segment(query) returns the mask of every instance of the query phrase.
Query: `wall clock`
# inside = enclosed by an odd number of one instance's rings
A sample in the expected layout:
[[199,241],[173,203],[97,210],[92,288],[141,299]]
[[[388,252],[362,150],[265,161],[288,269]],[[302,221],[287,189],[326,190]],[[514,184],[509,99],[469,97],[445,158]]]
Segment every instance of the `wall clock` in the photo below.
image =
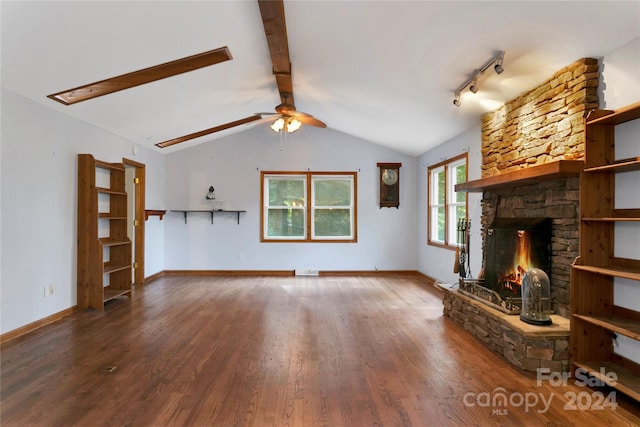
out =
[[380,191],[379,200],[380,208],[385,207],[394,207],[399,208],[400,184],[400,171],[401,163],[376,163],[379,168],[380,178],[379,183]]

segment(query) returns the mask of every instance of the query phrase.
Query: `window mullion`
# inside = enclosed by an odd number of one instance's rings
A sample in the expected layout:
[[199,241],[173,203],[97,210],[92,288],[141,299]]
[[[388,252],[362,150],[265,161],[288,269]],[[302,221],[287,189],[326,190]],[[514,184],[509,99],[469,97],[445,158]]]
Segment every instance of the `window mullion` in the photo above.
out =
[[445,183],[444,187],[445,191],[444,204],[445,219],[444,228],[445,226],[444,235],[444,244],[447,245],[449,244],[449,220],[450,216],[449,205],[449,165],[445,163],[444,168],[444,177]]
[[306,215],[307,215],[306,234],[306,240],[313,240],[312,228],[312,224],[313,218],[312,211],[315,207],[315,194],[313,190],[312,174],[308,173],[306,174],[307,178],[307,201],[306,206],[307,210]]

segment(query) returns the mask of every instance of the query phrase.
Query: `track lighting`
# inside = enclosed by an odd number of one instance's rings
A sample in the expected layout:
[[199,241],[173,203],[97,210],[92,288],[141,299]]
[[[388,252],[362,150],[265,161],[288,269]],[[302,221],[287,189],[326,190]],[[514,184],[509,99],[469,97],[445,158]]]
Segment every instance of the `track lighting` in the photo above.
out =
[[478,90],[478,80],[484,73],[488,69],[492,66],[494,70],[499,76],[504,70],[502,65],[505,52],[501,51],[498,55],[494,57],[474,73],[473,77],[468,80],[462,85],[458,89],[455,93],[455,97],[452,103],[458,108],[461,104],[460,100],[462,92],[466,89],[475,94]]

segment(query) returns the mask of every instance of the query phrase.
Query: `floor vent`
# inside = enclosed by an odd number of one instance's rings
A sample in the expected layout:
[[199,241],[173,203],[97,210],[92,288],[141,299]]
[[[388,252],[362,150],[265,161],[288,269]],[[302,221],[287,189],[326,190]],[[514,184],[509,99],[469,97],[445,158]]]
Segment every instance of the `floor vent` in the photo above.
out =
[[295,275],[298,276],[318,276],[319,274],[318,270],[306,269],[295,269]]

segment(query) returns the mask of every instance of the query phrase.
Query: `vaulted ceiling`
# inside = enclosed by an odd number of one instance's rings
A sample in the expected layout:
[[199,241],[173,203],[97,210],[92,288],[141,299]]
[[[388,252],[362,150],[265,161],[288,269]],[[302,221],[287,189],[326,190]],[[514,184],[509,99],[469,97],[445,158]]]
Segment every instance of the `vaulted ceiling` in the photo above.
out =
[[[478,124],[481,116],[545,80],[556,71],[582,57],[600,57],[640,36],[640,1],[570,1],[564,2],[520,1],[286,1],[284,7],[296,108],[323,121],[329,128],[416,156]],[[262,119],[161,149],[154,144],[264,112],[271,112],[281,102],[260,10],[256,1],[130,2],[1,2],[2,84],[3,88],[126,139],[166,153],[213,140],[255,126],[267,126]],[[227,46],[233,59],[72,105],[62,105],[46,95]],[[505,52],[502,75],[489,70],[480,77],[478,93],[463,93],[460,107],[453,106],[454,93],[488,60],[501,51]]]

